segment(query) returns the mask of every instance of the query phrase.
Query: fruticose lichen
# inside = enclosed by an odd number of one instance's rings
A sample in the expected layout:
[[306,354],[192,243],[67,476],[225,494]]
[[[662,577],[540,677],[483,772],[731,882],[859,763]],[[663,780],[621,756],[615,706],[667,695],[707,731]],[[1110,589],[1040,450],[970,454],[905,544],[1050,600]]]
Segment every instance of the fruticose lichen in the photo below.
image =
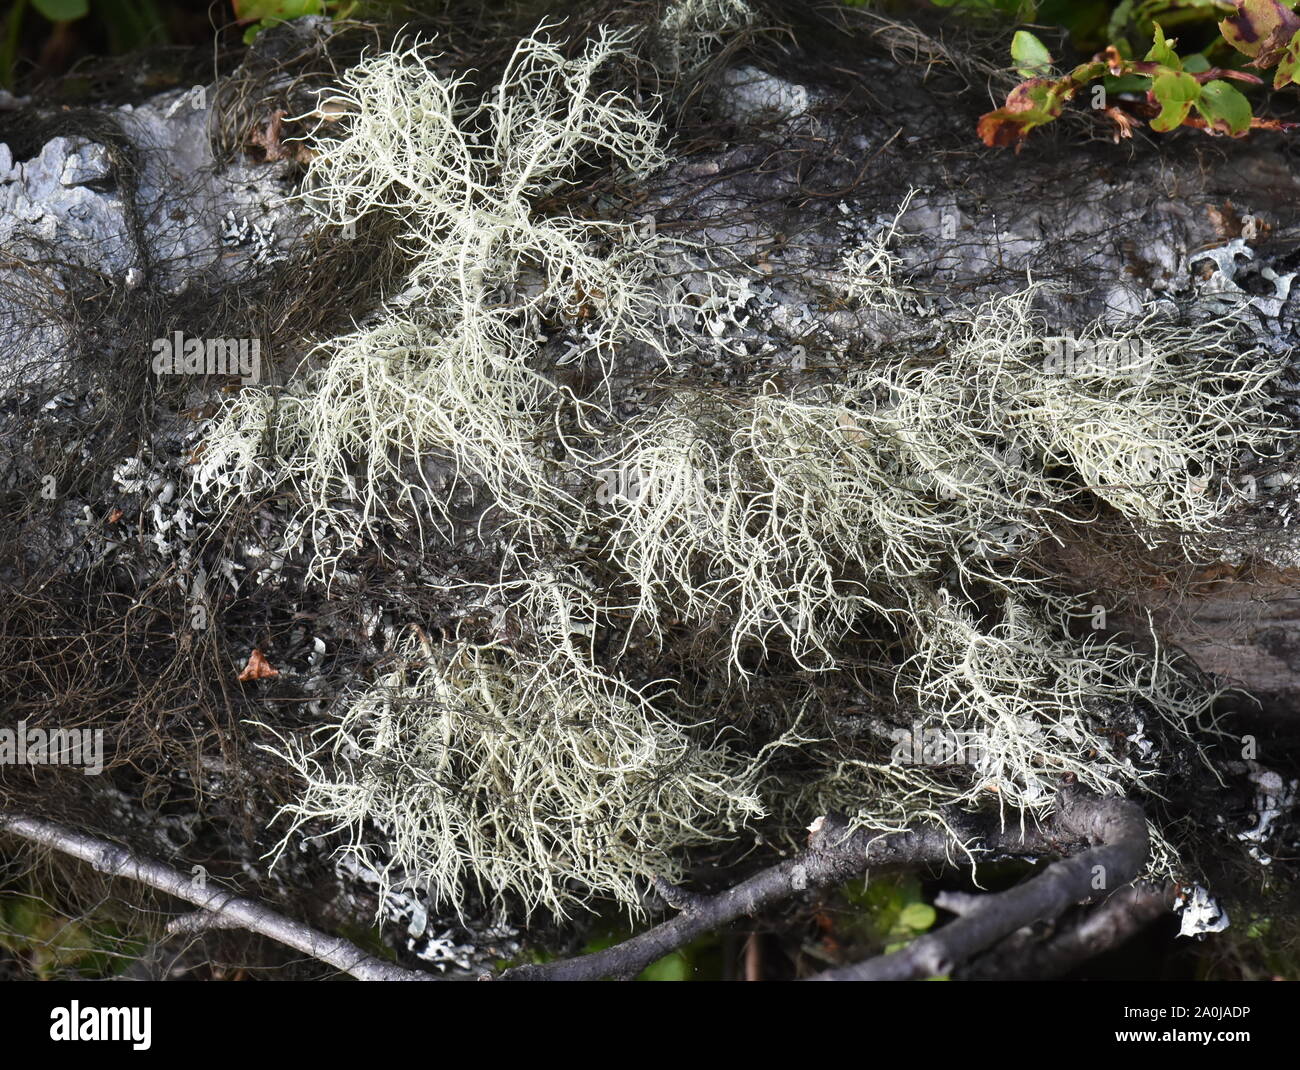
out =
[[[1111,723],[1136,710],[1177,738],[1213,730],[1210,693],[1158,649],[1148,653],[1071,632],[1066,596],[1026,563],[1062,527],[1105,511],[1149,542],[1208,539],[1242,498],[1231,479],[1241,451],[1267,454],[1279,430],[1267,405],[1280,362],[1233,342],[1231,317],[1191,327],[1153,312],[1119,329],[1099,324],[1082,337],[1140,358],[1050,369],[1052,333],[1034,310],[1035,287],[943,315],[930,344],[903,351],[859,336],[845,373],[732,385],[680,382],[678,358],[695,346],[735,351],[724,320],[690,338],[682,327],[723,290],[744,293],[754,269],[719,262],[697,292],[668,277],[683,257],[708,254],[633,225],[542,210],[585,164],[602,163],[633,184],[669,162],[667,131],[653,102],[603,87],[603,73],[636,45],[632,35],[605,32],[573,59],[541,31],[521,44],[496,85],[477,102],[416,43],[371,57],[342,76],[343,134],[319,134],[304,197],[325,222],[350,227],[375,212],[393,217],[411,266],[404,291],[353,331],[323,343],[288,389],[243,390],[212,422],[193,493],[226,504],[276,487],[302,506],[294,538],[312,540],[316,576],[327,580],[350,545],[383,542],[381,520],[446,537],[451,487],[472,487],[502,564],[491,635],[402,643],[395,668],[351,694],[311,742],[284,737],[276,750],[304,779],[289,833],[340,833],[346,854],[395,885],[415,885],[457,908],[470,893],[561,913],[603,897],[639,910],[648,875],[677,876],[688,848],[729,839],[771,813],[792,830],[832,807],[879,831],[993,801],[1013,814],[1045,809],[1062,773],[1101,791],[1127,791],[1155,774],[1111,743]],[[971,761],[893,761],[888,730],[846,741],[807,726],[836,718],[823,685],[828,678],[873,679],[894,727],[915,720],[979,740]],[[679,681],[640,675],[685,638],[710,640],[722,656],[694,670],[739,696],[780,662],[800,697],[756,720],[726,708],[701,713],[680,700]],[[831,278],[840,309],[912,320],[925,314],[891,252],[892,226],[873,244],[848,252]],[[541,361],[547,330],[569,340],[571,360],[594,370],[597,384],[648,358],[670,376],[643,415],[618,419],[597,388],[579,394]],[[740,4],[691,4],[670,9],[664,27],[693,27],[706,9],[724,31],[747,21]],[[693,43],[674,62],[698,67]]]

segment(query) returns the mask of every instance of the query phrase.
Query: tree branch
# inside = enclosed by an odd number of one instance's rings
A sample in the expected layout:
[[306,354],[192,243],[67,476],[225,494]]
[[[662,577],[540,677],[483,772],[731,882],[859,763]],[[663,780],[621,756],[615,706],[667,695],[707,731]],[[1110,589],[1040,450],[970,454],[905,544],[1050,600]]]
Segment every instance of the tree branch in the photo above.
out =
[[[117,845],[46,820],[25,815],[0,813],[0,830],[82,860],[104,874],[136,881],[198,906],[213,918],[207,927],[240,927],[270,938],[363,980],[431,980],[431,974],[405,969],[371,956],[346,940],[326,934],[276,913],[263,903],[227,892],[196,886],[187,875],[161,863],[139,857]],[[177,927],[192,931],[197,928],[195,915],[183,915]]]
[[[961,963],[1035,921],[1057,917],[1072,904],[1131,882],[1145,863],[1149,848],[1146,820],[1137,804],[1118,799],[1099,799],[1073,785],[1062,788],[1052,829],[1000,827],[995,815],[956,815],[950,823],[883,835],[862,830],[850,832],[847,820],[837,814],[817,819],[810,831],[808,849],[714,895],[702,895],[655,882],[662,899],[680,910],[676,916],[616,946],[578,958],[515,967],[500,974],[500,980],[586,980],[633,977],[651,963],[708,932],[810,889],[837,885],[872,867],[953,863],[959,851],[991,859],[1058,853],[1086,843],[1097,845],[1049,866],[1045,872],[1002,894],[949,898],[962,916],[898,952],[820,974],[815,979],[909,979],[950,973]],[[178,916],[167,928],[174,933],[238,926],[269,937],[363,980],[430,980],[426,972],[404,969],[371,956],[349,942],[288,919],[257,901],[194,885],[185,874],[110,843],[42,819],[16,814],[0,814],[0,830],[79,858],[105,874],[135,880],[200,907],[199,913]],[[1115,894],[1105,907],[1037,951],[1034,962],[1059,971],[1125,939],[1155,909],[1150,894],[1137,903]]]
[[1059,977],[1084,962],[1122,945],[1157,918],[1171,911],[1175,885],[1138,882],[1116,892],[1095,908],[1074,919],[1071,924],[1046,939],[1036,939],[1030,934],[1016,933],[959,971],[957,976],[963,980],[1049,979]]
[[677,916],[616,946],[577,958],[515,967],[501,974],[499,980],[593,980],[602,978],[629,979],[653,962],[706,933],[811,888],[837,885],[873,866],[948,864],[961,849],[994,858],[1055,852],[1054,842],[1036,828],[1000,829],[994,817],[957,816],[950,828],[937,825],[887,835],[861,830],[850,833],[846,819],[832,814],[813,823],[808,850],[754,875],[731,888],[708,897],[669,888],[664,900],[681,911]]
[[1036,921],[1057,917],[1072,904],[1094,898],[1098,892],[1120,889],[1139,875],[1149,855],[1149,835],[1145,816],[1137,804],[1118,798],[1100,799],[1073,785],[1060,789],[1055,825],[1058,833],[1099,845],[1052,864],[1041,874],[1005,892],[983,896],[978,904],[963,903],[964,913],[957,920],[920,937],[901,950],[843,968],[827,970],[812,980],[908,980],[951,974],[957,966],[1021,928]]

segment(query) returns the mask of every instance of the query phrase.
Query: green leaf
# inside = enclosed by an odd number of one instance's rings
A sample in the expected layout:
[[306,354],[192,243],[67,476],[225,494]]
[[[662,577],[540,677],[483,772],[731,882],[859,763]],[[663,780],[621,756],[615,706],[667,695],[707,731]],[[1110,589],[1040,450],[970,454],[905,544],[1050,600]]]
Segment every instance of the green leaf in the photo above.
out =
[[585,955],[604,950],[627,938],[628,934],[613,930],[606,930],[591,936],[583,946],[580,953]]
[[1210,69],[1211,64],[1207,57],[1202,53],[1198,52],[1185,57],[1182,62],[1182,68],[1185,72],[1194,74],[1201,73]]
[[1111,42],[1118,43],[1126,40],[1126,32],[1133,22],[1134,14],[1133,8],[1135,0],[1122,0],[1115,7],[1111,15],[1108,30],[1108,36]]
[[236,0],[235,5],[236,14],[241,19],[255,19],[259,20],[246,28],[243,36],[244,44],[250,44],[260,32],[275,24],[308,15],[325,14],[325,0]]
[[88,0],[33,0],[33,5],[38,12],[51,21],[69,21],[81,18],[87,15],[89,10]]
[[236,0],[234,5],[236,14],[241,21],[251,19],[286,20],[307,15],[318,15],[324,13],[324,0]]
[[134,949],[143,950],[143,945],[125,936],[112,921],[101,916],[74,920],[59,914],[39,897],[22,892],[15,894],[7,889],[0,896],[0,948],[23,959],[33,976],[42,981],[80,977],[97,978],[108,977],[122,968]]
[[648,966],[639,974],[637,979],[643,981],[688,981],[692,979],[693,971],[691,963],[686,954],[679,950],[669,954]]
[[1191,75],[1183,73],[1170,73],[1155,78],[1151,89],[1162,108],[1160,114],[1150,123],[1153,129],[1160,132],[1168,132],[1181,125],[1202,93],[1202,88]]
[[1103,84],[1108,94],[1146,92],[1151,89],[1151,80],[1149,76],[1134,74],[1128,74],[1117,77],[1108,75],[1104,77]]
[[118,54],[135,50],[145,46],[154,46],[167,43],[170,39],[166,21],[160,11],[157,0],[96,0],[95,7],[96,22],[107,29],[112,52]]
[[1146,55],[1145,60],[1159,63],[1176,71],[1182,70],[1182,63],[1174,48],[1178,39],[1168,40],[1165,36],[1163,30],[1159,23],[1154,23],[1154,42],[1152,47]]
[[1244,135],[1250,128],[1252,113],[1250,103],[1243,94],[1225,81],[1215,79],[1201,87],[1200,95],[1194,103],[1198,111],[1214,131],[1228,134],[1234,137]]
[[921,902],[913,902],[904,908],[899,917],[899,926],[917,933],[925,932],[932,926],[937,918],[937,914],[934,908],[928,904]]
[[1031,78],[1044,76],[1049,73],[1053,59],[1048,49],[1033,33],[1019,29],[1014,35],[1011,46],[1011,54],[1017,65],[1017,71],[1022,78]]

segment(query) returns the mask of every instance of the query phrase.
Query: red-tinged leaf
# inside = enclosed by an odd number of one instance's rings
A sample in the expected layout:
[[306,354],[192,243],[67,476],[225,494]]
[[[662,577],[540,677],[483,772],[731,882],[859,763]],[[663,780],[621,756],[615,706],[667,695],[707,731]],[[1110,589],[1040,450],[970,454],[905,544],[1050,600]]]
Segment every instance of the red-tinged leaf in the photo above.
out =
[[1111,49],[1094,58],[1091,62],[1079,65],[1066,76],[1059,78],[1031,78],[1017,85],[1008,95],[1003,107],[982,116],[978,124],[978,134],[988,147],[1014,147],[1018,153],[1030,131],[1059,117],[1065,105],[1081,87],[1107,73],[1112,68],[1108,65],[1107,54],[1125,70],[1133,66]]
[[1094,80],[1109,72],[1109,68],[1100,55],[1091,61],[1077,66],[1062,81],[1072,83],[1076,88]]
[[1300,17],[1294,17],[1290,21],[1280,24],[1268,38],[1257,57],[1250,64],[1261,69],[1271,68],[1284,60],[1288,52],[1292,40],[1297,32],[1300,32]]
[[[1295,127],[1300,127],[1300,123],[1281,123],[1277,120],[1267,120],[1253,117],[1250,124],[1251,129],[1264,129],[1286,131]],[[1202,131],[1214,135],[1218,133],[1202,117],[1195,115],[1189,115],[1185,122],[1184,126]],[[1213,265],[1209,265],[1212,270],[1213,272]]]
[[1251,127],[1253,118],[1250,103],[1242,93],[1224,81],[1212,81],[1201,87],[1200,92],[1194,103],[1196,109],[1209,125],[1209,132],[1236,137],[1246,136]]
[[1006,110],[1014,112],[1024,112],[1037,110],[1050,111],[1054,108],[1059,112],[1060,91],[1062,83],[1059,79],[1035,78],[1024,81],[1012,89],[1008,95],[1004,106]]
[[977,129],[980,137],[988,147],[1006,147],[1015,146],[1018,151],[1029,131],[1036,127],[1052,121],[1060,115],[1065,102],[1076,91],[1071,79],[1051,79],[1039,78],[1028,80],[1016,86],[1008,95],[1003,107],[981,117]]
[[977,133],[986,146],[991,148],[1000,147],[1015,147],[1018,152],[1029,131],[1034,127],[1050,120],[1046,117],[1033,121],[1028,121],[1025,112],[1013,112],[1003,108],[986,114],[981,117],[977,125]]
[[1283,52],[1278,65],[1273,88],[1279,89],[1290,83],[1300,84],[1300,29],[1292,36]]
[[122,509],[118,508],[113,508],[105,521],[107,524],[112,525],[118,523],[122,518],[124,514]]
[[1215,67],[1193,74],[1197,81],[1203,84],[1209,81],[1217,79],[1231,79],[1254,85],[1263,85],[1265,80],[1258,76],[1245,71]]
[[1223,37],[1237,50],[1254,59],[1257,66],[1270,67],[1274,65],[1285,45],[1300,28],[1300,16],[1279,0],[1235,0],[1237,12],[1221,21],[1219,27]]
[[279,672],[269,663],[259,648],[255,647],[250,654],[246,665],[239,675],[238,680],[242,682],[278,676]]
[[1300,122],[1292,122],[1275,119],[1265,119],[1257,116],[1251,119],[1251,129],[1262,129],[1288,133],[1294,130],[1300,129]]

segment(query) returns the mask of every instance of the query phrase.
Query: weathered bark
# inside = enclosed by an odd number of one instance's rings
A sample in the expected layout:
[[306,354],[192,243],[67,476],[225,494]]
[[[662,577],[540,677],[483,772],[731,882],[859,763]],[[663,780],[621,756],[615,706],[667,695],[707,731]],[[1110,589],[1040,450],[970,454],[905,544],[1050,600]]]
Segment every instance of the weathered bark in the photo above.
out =
[[[871,45],[846,56],[761,46],[699,92],[679,140],[682,158],[640,190],[608,188],[610,212],[652,215],[661,229],[704,244],[720,261],[753,264],[768,275],[761,308],[729,325],[755,352],[805,343],[816,359],[860,324],[834,307],[825,275],[871,226],[889,218],[917,190],[900,221],[900,252],[915,285],[934,294],[938,316],[957,302],[1018,289],[1030,278],[1057,286],[1043,307],[1061,331],[1162,298],[1253,301],[1261,345],[1281,353],[1300,339],[1289,275],[1300,263],[1300,170],[1282,137],[1265,134],[1234,143],[1193,134],[1112,144],[1091,118],[1037,135],[1020,156],[982,150],[974,133],[990,68],[939,48],[931,37],[875,26]],[[198,283],[216,289],[310,248],[300,218],[276,205],[288,188],[286,162],[221,166],[205,147],[203,113],[175,93],[106,124],[103,139],[58,131],[58,115],[40,117],[49,139],[0,162],[0,347],[0,402],[54,391],[62,366],[92,350],[120,360],[110,320],[88,342],[31,295],[78,272],[99,277],[125,320],[142,291],[164,303]],[[1293,608],[1300,581],[1300,540],[1288,536],[1295,483],[1280,481],[1238,518],[1233,565],[1218,564],[1196,573],[1174,566],[1136,581],[1084,544],[1052,548],[1056,565],[1081,588],[1115,591],[1115,625],[1140,636],[1151,608],[1159,641],[1183,647],[1202,668],[1259,695],[1279,718],[1300,716],[1300,616]],[[854,845],[853,862],[824,845],[831,821],[808,852],[713,897],[681,896],[680,915],[600,957],[512,971],[508,978],[628,975],[698,934],[808,887],[828,887],[870,864],[942,860],[952,844],[933,830]],[[904,957],[849,971],[856,976],[916,976],[984,951],[1020,924],[1057,914],[1081,891],[1084,869],[1100,858],[1126,881],[1135,874],[1139,836],[1126,827],[1120,845],[1097,849],[1030,883],[994,925],[976,911]],[[66,555],[74,572],[114,562],[115,540],[74,527],[99,499],[70,494],[46,520],[21,532],[39,557]],[[1124,911],[1121,891],[1087,922],[1032,952],[1042,973],[1057,972],[1125,934],[1155,908],[1152,896]],[[293,576],[288,597],[340,665],[374,662],[380,653],[370,634]],[[182,464],[138,475],[161,529]],[[242,663],[256,638],[243,619],[213,641],[211,665]],[[43,471],[18,427],[0,423],[0,435],[15,435],[15,482],[28,495]],[[202,792],[219,797],[229,784],[221,759],[207,752],[198,775]],[[300,671],[297,703],[320,702],[323,676],[314,663]],[[406,904],[411,926],[432,938],[439,928],[416,897]],[[140,558],[125,565],[146,588],[158,562]],[[234,862],[256,866],[265,842],[245,845]],[[874,17],[840,10],[833,15],[851,30]],[[985,830],[989,851],[1013,853],[1011,842]],[[1048,845],[1032,835],[1018,844],[1040,854]],[[293,654],[306,666],[310,641],[303,636]],[[141,526],[142,541],[176,537]],[[142,816],[131,830],[140,837],[155,835]],[[368,598],[368,577],[344,593]],[[1242,241],[1242,216],[1258,220]],[[751,374],[727,368],[719,381]],[[924,334],[925,319],[904,329]]]

